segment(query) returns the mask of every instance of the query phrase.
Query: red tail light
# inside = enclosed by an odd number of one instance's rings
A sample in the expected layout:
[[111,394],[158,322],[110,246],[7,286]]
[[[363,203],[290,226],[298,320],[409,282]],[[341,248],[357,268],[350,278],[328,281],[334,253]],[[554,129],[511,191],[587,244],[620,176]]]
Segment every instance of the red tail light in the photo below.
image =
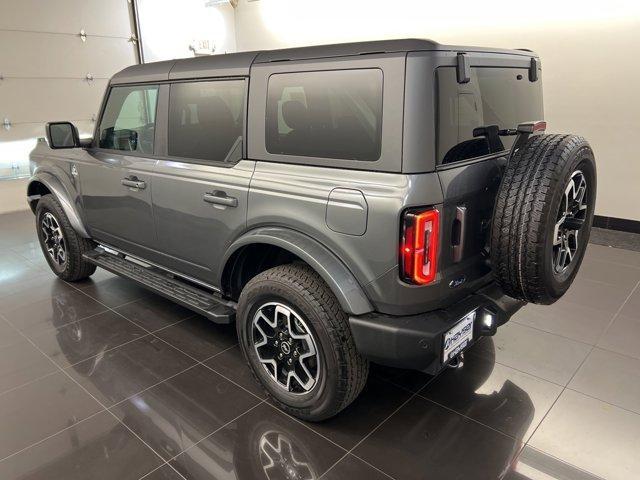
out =
[[401,273],[403,280],[416,284],[427,284],[435,280],[437,269],[437,261],[439,218],[438,210],[430,209],[431,210],[411,211],[404,212],[401,242]]

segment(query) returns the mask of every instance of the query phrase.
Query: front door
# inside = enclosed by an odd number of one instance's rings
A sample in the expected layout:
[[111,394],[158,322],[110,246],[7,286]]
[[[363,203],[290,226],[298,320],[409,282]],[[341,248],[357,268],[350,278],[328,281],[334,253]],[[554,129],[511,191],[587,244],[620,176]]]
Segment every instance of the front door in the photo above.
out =
[[242,144],[244,127],[246,79],[233,79],[213,81],[181,82],[170,85],[165,159],[159,160],[155,170],[153,189],[153,205],[158,237],[158,249],[162,257],[161,264],[173,270],[215,286],[220,260],[229,245],[246,226],[248,191],[255,162],[242,159]]
[[80,184],[83,207],[91,234],[95,239],[133,254],[145,257],[148,250],[157,246],[152,210],[152,175],[156,160],[152,158],[154,147],[156,107],[158,87],[146,85],[113,87],[108,96],[93,147],[88,149],[81,162],[76,165]]

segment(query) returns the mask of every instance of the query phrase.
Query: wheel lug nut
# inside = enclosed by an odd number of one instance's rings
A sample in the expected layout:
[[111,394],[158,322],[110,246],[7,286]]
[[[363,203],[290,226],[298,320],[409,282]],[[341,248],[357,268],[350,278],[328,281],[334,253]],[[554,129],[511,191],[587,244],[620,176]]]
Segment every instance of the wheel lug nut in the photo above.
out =
[[294,362],[293,361],[291,358],[289,358],[287,363],[290,365]]
[[278,359],[282,360],[283,356],[283,354],[281,353],[278,354]]

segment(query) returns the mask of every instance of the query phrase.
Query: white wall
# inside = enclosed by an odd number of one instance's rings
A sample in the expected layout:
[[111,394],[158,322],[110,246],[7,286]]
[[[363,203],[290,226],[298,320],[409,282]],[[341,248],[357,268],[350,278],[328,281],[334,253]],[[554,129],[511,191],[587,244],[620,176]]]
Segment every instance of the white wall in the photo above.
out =
[[29,208],[26,197],[27,185],[27,178],[19,178],[21,179],[0,180],[0,214],[22,210],[26,210]]
[[[35,144],[36,138],[44,136],[44,123],[53,120],[68,120],[75,123],[82,135],[92,135],[94,125],[92,117],[96,115],[109,78],[117,71],[136,62],[136,45],[130,41],[132,30],[130,4],[124,0],[0,0],[0,73],[3,77],[0,81],[0,177],[11,175],[28,175],[28,154]],[[25,198],[25,180],[0,180],[0,212],[28,208]],[[8,131],[1,124],[6,117],[12,123]],[[87,34],[84,42],[79,35],[82,29]],[[89,73],[93,77],[90,81],[86,78]]]
[[201,54],[221,54],[236,52],[236,40],[234,24],[234,8],[229,4],[216,5],[205,0],[137,0],[139,24],[145,62],[150,62],[180,58],[194,57],[194,48]]
[[520,2],[459,0],[449,2],[360,0],[263,0],[252,2],[240,0],[235,15],[237,50],[247,50],[373,39],[410,37],[430,38],[440,43],[534,49],[542,58],[546,117],[550,131],[577,133],[586,137],[591,143],[597,156],[599,181],[596,214],[640,220],[640,150],[636,146],[640,130],[640,94],[636,85],[640,76],[640,2],[636,0],[610,0],[601,3],[580,0]]

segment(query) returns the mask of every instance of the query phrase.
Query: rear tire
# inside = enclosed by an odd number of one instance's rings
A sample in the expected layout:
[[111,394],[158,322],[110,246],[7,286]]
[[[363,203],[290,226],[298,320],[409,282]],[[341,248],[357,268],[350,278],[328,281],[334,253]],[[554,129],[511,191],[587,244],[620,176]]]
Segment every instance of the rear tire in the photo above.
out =
[[[316,272],[306,265],[297,263],[275,267],[259,274],[249,281],[240,295],[237,314],[237,326],[239,341],[246,360],[254,375],[281,409],[301,419],[312,421],[318,421],[334,416],[352,402],[359,394],[366,383],[369,367],[368,361],[357,352],[348,322],[348,317],[327,285]],[[294,325],[289,333],[286,324]]]
[[36,209],[36,226],[39,242],[45,257],[51,269],[57,276],[66,281],[73,282],[85,279],[92,275],[97,267],[83,258],[83,254],[95,248],[95,244],[92,240],[80,236],[73,228],[59,202],[52,194],[46,194],[39,200]]
[[587,141],[577,135],[534,135],[513,156],[507,164],[495,205],[491,236],[491,258],[496,280],[503,290],[511,297],[539,304],[551,304],[560,298],[571,285],[583,259],[593,220],[596,189],[596,170],[593,152]]

